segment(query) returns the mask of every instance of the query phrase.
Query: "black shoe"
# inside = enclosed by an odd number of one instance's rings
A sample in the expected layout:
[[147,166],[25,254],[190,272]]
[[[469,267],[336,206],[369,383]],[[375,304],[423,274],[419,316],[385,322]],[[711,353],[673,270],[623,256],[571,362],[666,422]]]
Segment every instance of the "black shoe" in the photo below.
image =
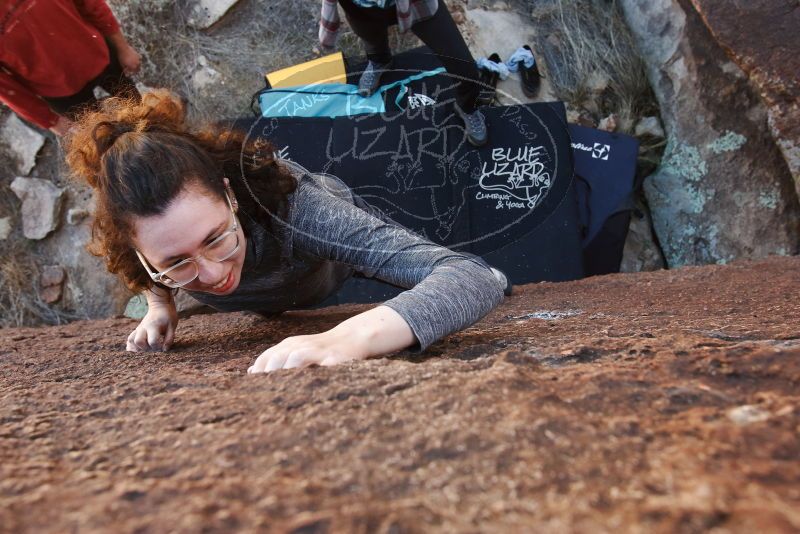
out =
[[[480,92],[476,102],[478,106],[489,106],[494,102],[496,95],[496,86],[500,76],[497,72],[485,69],[479,69]],[[498,53],[492,53],[487,59],[490,61],[497,63],[501,63],[502,61]]]
[[503,292],[506,297],[512,295],[513,290],[513,286],[510,280],[504,272],[492,266],[490,269],[497,279],[499,283],[503,286]]
[[467,139],[473,146],[479,147],[485,145],[488,141],[488,132],[483,114],[477,109],[472,113],[467,114],[463,112],[457,103],[455,107],[457,113],[461,118],[464,121]]
[[391,65],[391,61],[385,64],[379,64],[369,61],[359,80],[358,89],[358,94],[363,97],[367,97],[373,94],[376,89],[380,86],[380,78],[384,71],[388,69]]
[[[539,90],[540,86],[541,75],[538,69],[535,59],[533,66],[527,69],[522,63],[520,66],[521,83],[523,92],[528,98],[535,98],[535,97]],[[527,44],[522,47],[533,54],[531,49]]]

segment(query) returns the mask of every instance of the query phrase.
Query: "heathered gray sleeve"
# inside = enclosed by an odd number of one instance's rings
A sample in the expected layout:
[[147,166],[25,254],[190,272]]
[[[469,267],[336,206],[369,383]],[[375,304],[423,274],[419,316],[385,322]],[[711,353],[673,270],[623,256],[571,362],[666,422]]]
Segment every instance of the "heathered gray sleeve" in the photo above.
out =
[[322,258],[346,264],[365,274],[409,290],[383,303],[402,315],[419,341],[420,352],[444,336],[468,326],[481,318],[502,301],[503,293],[499,283],[487,266],[478,260],[433,243],[402,227],[382,220],[317,186],[310,180],[302,178],[296,191],[290,218],[293,246]]

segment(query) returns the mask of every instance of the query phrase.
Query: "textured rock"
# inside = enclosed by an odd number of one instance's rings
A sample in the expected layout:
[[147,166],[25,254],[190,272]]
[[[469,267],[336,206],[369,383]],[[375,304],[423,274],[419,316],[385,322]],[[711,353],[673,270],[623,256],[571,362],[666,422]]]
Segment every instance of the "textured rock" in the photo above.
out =
[[652,214],[654,226],[669,266],[730,261],[737,258],[796,253],[800,244],[800,208],[791,175],[766,126],[766,110],[739,68],[728,60],[687,0],[655,0],[651,2],[621,0],[620,4],[647,64],[648,74],[661,108],[661,115],[667,134],[667,146],[660,168],[643,185]]
[[4,240],[9,237],[13,229],[11,221],[11,217],[2,217],[0,220],[0,240]]
[[643,217],[639,217],[637,213],[633,213],[625,243],[619,272],[634,272],[659,270],[666,267],[663,255],[654,238],[650,214],[648,208],[641,203],[637,201],[637,209]]
[[214,88],[214,85],[221,80],[221,74],[216,70],[210,66],[206,57],[202,55],[198,57],[198,65],[192,77],[192,85],[196,91],[202,91],[208,88]]
[[91,236],[91,219],[88,215],[94,211],[94,201],[89,188],[72,184],[67,185],[64,194],[64,207],[68,207],[65,218],[68,224],[63,224],[46,238],[35,243],[35,252],[38,257],[47,258],[48,263],[61,265],[68,274],[63,287],[63,294],[60,309],[73,310],[85,318],[96,318],[117,316],[122,314],[131,295],[130,291],[114,276],[108,273],[103,261],[87,252],[86,248]]
[[644,117],[636,124],[634,133],[636,137],[650,136],[656,138],[664,138],[665,134],[658,117],[651,116],[649,117]]
[[45,303],[52,304],[57,302],[61,299],[65,275],[65,271],[62,266],[54,265],[43,266],[40,275],[40,296]]
[[67,220],[68,224],[73,225],[79,224],[88,217],[90,214],[88,210],[81,208],[70,208],[67,212]]
[[618,127],[618,118],[616,114],[612,114],[602,119],[598,125],[598,129],[609,132],[615,132]]
[[220,20],[228,11],[232,7],[236,4],[238,0],[197,0],[191,5],[188,19],[188,23],[192,26],[201,29],[208,28]]
[[800,461],[800,398],[797,387],[800,377],[800,302],[796,297],[800,258],[775,258],[761,262],[598,277],[575,282],[525,285],[481,322],[434,345],[424,354],[409,353],[336,367],[290,370],[250,377],[244,370],[263,349],[287,336],[319,332],[370,306],[347,306],[285,314],[269,321],[238,313],[195,316],[180,323],[172,352],[127,354],[123,345],[136,320],[112,319],[51,327],[0,329],[0,523],[7,532],[454,532],[788,532],[800,530]]
[[17,160],[17,172],[22,175],[28,175],[36,163],[36,157],[44,144],[45,140],[45,136],[23,123],[14,113],[10,113],[0,129],[0,141],[7,145],[10,151],[10,155]]
[[64,281],[65,277],[65,272],[62,266],[54,265],[47,265],[42,268],[41,273],[40,284],[44,287],[57,285],[61,285]]
[[602,93],[608,88],[611,81],[607,73],[600,70],[596,70],[589,75],[586,84],[591,91],[598,94],[598,95]]
[[18,177],[11,184],[11,189],[23,203],[21,211],[23,226],[23,233],[26,238],[38,240],[44,238],[58,227],[60,211],[64,198],[64,190],[46,179]]
[[746,425],[765,421],[770,418],[771,414],[769,412],[758,406],[750,405],[745,405],[730,409],[727,413],[728,418],[740,425]]
[[797,192],[800,196],[800,73],[800,10],[795,0],[758,0],[732,3],[726,0],[690,0],[710,31],[732,59],[741,67],[755,85],[767,105],[771,130],[793,175]]
[[124,316],[133,319],[141,320],[145,316],[148,310],[148,307],[146,299],[143,294],[138,294],[130,298],[124,312]]

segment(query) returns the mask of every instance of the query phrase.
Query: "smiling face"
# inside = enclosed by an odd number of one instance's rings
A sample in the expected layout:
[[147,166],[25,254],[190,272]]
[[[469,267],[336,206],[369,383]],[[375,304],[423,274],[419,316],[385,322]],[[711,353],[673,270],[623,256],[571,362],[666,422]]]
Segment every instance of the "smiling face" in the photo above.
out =
[[[206,245],[232,227],[231,210],[226,200],[219,198],[200,185],[192,184],[183,189],[161,214],[145,217],[136,217],[133,221],[134,236],[133,241],[138,251],[145,257],[152,268],[159,272],[163,271],[184,259],[198,255]],[[233,256],[220,263],[201,257],[197,259],[199,273],[197,278],[182,288],[224,296],[231,293],[239,286],[246,249],[246,240],[240,224],[237,231],[239,238],[239,248]]]

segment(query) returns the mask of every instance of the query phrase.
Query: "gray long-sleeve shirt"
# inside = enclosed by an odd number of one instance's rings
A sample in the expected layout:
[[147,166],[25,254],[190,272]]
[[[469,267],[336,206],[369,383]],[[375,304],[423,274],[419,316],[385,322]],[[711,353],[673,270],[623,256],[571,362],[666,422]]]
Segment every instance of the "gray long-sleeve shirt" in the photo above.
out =
[[286,222],[271,232],[240,211],[239,218],[247,237],[246,252],[240,284],[232,294],[221,296],[192,291],[191,296],[204,303],[223,311],[249,310],[268,313],[308,307],[320,302],[333,293],[355,272],[409,289],[382,304],[395,310],[407,322],[419,342],[419,350],[424,350],[432,343],[446,335],[470,325],[481,318],[503,300],[503,289],[487,265],[478,258],[467,256],[431,242],[386,218],[377,216],[337,178],[331,175],[309,174],[299,165],[283,161],[298,179],[297,189],[290,196]]

